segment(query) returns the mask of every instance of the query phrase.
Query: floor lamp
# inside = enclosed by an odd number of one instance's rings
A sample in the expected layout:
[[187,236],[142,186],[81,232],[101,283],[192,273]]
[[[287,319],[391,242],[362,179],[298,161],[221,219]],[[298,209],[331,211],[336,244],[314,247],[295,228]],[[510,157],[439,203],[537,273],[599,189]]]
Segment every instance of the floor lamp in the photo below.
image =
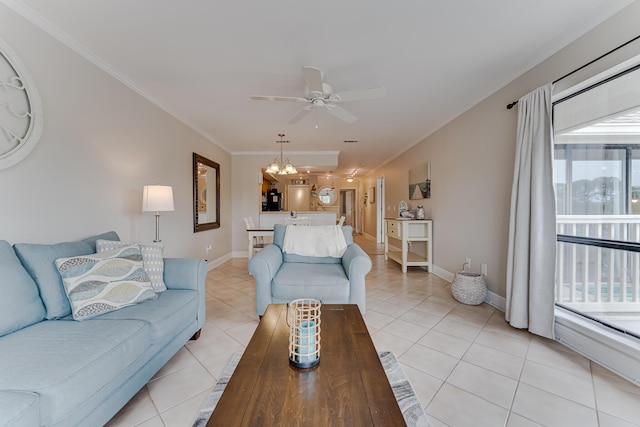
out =
[[167,211],[174,211],[174,207],[172,187],[170,186],[156,185],[144,186],[143,195],[143,212],[155,211],[156,221],[156,233],[154,242],[160,242],[159,231],[159,224],[160,212]]

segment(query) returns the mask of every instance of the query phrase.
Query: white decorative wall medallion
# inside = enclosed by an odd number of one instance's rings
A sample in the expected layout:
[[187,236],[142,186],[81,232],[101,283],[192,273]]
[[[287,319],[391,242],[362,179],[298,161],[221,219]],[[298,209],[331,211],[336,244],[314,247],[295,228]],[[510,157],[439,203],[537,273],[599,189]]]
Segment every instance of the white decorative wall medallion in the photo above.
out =
[[28,155],[37,143],[41,133],[43,124],[43,117],[41,100],[26,68],[16,54],[4,41],[0,38],[0,170],[5,169],[17,163]]

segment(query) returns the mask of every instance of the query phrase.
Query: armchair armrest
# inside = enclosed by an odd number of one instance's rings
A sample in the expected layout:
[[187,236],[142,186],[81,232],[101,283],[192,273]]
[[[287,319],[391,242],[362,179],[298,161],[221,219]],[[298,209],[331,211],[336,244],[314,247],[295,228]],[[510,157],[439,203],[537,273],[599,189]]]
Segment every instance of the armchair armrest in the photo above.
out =
[[362,249],[359,245],[353,243],[348,246],[342,258],[342,264],[350,283],[350,293],[349,302],[358,305],[362,314],[366,312],[366,295],[365,278],[371,269],[372,265],[371,259]]
[[199,299],[198,308],[198,327],[203,326],[205,319],[205,292],[206,278],[208,271],[208,265],[204,260],[200,259],[178,258],[164,258],[164,281],[168,289],[197,290]]
[[282,253],[279,247],[274,244],[270,244],[253,256],[251,258],[248,265],[249,272],[253,275],[256,283],[256,312],[259,316],[263,315],[271,299],[271,282],[279,269],[283,261]]

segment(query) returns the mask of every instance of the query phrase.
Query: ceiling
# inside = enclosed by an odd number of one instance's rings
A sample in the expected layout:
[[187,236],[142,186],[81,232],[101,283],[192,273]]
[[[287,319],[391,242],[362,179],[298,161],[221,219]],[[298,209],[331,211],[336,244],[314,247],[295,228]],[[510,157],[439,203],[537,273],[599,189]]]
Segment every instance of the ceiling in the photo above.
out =
[[[358,175],[366,174],[416,143],[630,3],[630,0],[487,0],[483,1],[371,0],[266,0],[174,0],[0,0],[55,36],[206,137],[231,153],[277,153],[278,134],[283,132],[291,143],[285,146],[285,155],[303,152],[340,151],[336,175],[345,176],[358,168]],[[252,95],[303,96],[305,85],[301,66],[319,67],[336,92],[382,86],[388,90],[385,98],[348,102],[341,105],[360,119],[349,125],[320,109],[316,117],[311,113],[296,124],[287,123],[303,106],[297,103],[249,100]],[[354,144],[345,144],[343,140],[359,140]]]

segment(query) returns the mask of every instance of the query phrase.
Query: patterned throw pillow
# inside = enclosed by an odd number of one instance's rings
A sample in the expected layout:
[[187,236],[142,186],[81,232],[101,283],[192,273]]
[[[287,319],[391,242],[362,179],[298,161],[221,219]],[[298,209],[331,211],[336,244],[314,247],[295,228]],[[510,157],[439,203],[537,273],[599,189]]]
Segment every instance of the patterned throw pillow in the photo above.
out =
[[153,290],[149,279],[143,268],[142,257],[140,249],[137,245],[130,245],[112,251],[74,257],[56,259],[55,263],[62,277],[66,294],[71,305],[74,320],[83,320],[149,299],[154,299],[158,296]]
[[96,248],[98,253],[105,251],[113,250],[124,246],[139,245],[142,255],[143,263],[143,267],[150,279],[154,290],[157,293],[168,290],[163,280],[164,271],[163,248],[163,242],[144,244],[140,244],[132,242],[126,242],[106,240],[100,239],[96,241]]

